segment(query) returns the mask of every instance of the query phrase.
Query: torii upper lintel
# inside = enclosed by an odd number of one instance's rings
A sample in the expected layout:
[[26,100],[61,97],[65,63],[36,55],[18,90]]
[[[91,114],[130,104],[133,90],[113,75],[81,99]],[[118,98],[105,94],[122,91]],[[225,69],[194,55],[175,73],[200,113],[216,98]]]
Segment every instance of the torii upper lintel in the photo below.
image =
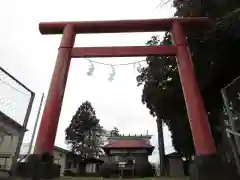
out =
[[208,18],[204,17],[197,17],[193,18],[180,18],[158,19],[154,19],[132,20],[122,20],[100,21],[78,21],[56,22],[40,22],[39,27],[40,32],[44,35],[55,34],[63,34],[64,29],[66,25],[70,25],[74,27],[74,30],[76,34],[99,33],[115,33],[138,32],[147,32],[166,31],[170,31],[172,27],[173,22],[177,22],[181,24],[185,28],[191,28],[191,30],[197,30],[205,28],[209,25],[210,22]]

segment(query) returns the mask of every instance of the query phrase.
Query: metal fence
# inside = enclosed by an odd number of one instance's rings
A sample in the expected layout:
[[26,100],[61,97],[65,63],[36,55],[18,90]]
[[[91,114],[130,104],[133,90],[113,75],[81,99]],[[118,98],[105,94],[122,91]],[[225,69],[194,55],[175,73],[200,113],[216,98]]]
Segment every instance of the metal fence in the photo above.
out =
[[232,151],[233,156],[235,161],[238,168],[239,173],[240,175],[240,77],[238,77],[225,87],[221,91],[224,103],[224,107],[225,113],[226,114],[228,118],[224,120],[227,138]]
[[11,167],[13,174],[14,174],[16,170],[17,160],[19,156],[20,150],[23,140],[28,121],[33,103],[34,98],[35,96],[34,92],[33,92],[18,80],[5,70],[1,67],[0,68],[0,111],[13,120],[22,126],[22,128],[18,138],[18,142],[17,143],[15,152],[12,157],[12,167]]
[[31,98],[31,93],[29,90],[25,88],[4,70],[5,69],[0,68],[0,111],[9,117],[13,120],[17,122],[21,125],[23,125],[24,120],[28,106],[29,103]]

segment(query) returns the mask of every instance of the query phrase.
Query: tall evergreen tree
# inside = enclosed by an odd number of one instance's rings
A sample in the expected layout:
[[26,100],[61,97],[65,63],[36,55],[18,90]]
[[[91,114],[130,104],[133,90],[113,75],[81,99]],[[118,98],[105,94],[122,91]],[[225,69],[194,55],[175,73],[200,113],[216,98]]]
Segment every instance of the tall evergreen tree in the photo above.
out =
[[[238,48],[240,44],[239,17],[240,0],[212,0],[208,1],[190,0],[174,0],[173,4],[176,9],[175,17],[209,17],[211,24],[208,28],[200,32],[186,31],[185,34],[191,52],[197,79],[207,112],[208,112],[208,117],[217,147],[220,147],[222,142],[222,135],[220,130],[222,111],[223,107],[220,90],[234,79],[240,75],[238,68],[240,63],[237,58],[240,54]],[[137,80],[139,85],[143,84],[142,102],[146,104],[152,115],[164,120],[168,126],[172,134],[172,139],[175,149],[184,157],[189,158],[195,153],[184,101],[175,58],[163,56],[150,56],[146,58],[147,66],[141,69]],[[171,45],[171,37],[168,31],[162,40],[159,40],[157,36],[151,38],[146,45]],[[173,2],[167,0],[164,2]]]
[[85,101],[87,102],[82,103],[73,117],[70,124],[66,129],[65,131],[66,135],[65,139],[68,145],[69,144],[70,144],[72,148],[72,152],[76,153],[80,155],[84,158],[91,156],[97,156],[102,152],[101,150],[101,146],[103,143],[102,139],[105,134],[105,130],[103,128],[99,123],[99,119],[96,116],[95,110],[94,109],[89,101]]

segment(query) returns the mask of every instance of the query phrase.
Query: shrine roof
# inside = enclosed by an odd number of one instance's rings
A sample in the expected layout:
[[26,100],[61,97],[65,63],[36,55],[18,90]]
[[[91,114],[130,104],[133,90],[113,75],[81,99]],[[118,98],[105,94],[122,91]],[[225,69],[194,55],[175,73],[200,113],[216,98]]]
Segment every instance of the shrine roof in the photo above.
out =
[[145,141],[146,140],[136,139],[118,139],[120,140],[116,140],[104,146],[104,148],[152,148],[153,146]]

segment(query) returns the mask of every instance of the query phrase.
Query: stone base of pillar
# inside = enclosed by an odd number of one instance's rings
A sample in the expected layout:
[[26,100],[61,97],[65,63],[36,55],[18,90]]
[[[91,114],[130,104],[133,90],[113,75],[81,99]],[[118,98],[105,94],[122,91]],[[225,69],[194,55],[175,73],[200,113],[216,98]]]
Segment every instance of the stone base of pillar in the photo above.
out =
[[196,156],[194,161],[190,166],[190,180],[239,180],[240,178],[240,177],[237,172],[237,170],[235,166],[228,163],[222,161],[218,156],[214,155],[208,155],[206,156]]
[[49,179],[53,179],[60,178],[60,170],[61,166],[53,162],[53,157],[50,155],[45,154],[43,155],[39,155],[33,154],[28,157],[27,162],[22,163],[18,163],[17,174],[17,176],[25,178],[31,178],[34,180]]

